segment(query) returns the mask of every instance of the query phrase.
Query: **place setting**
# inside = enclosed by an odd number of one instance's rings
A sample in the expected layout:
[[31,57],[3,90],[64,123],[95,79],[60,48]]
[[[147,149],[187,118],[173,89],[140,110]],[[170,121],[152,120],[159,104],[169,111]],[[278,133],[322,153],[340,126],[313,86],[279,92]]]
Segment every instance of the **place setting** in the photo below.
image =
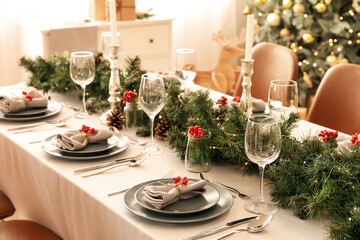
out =
[[9,88],[0,92],[0,120],[15,121],[28,121],[47,118],[55,115],[59,113],[62,109],[62,105],[56,101],[50,100],[39,91],[31,87],[25,88]]

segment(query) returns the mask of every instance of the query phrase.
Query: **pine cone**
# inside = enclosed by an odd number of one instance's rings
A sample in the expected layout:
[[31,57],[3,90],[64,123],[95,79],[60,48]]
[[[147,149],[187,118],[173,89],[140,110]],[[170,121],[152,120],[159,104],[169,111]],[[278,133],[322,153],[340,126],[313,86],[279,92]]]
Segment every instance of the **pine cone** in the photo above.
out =
[[168,119],[164,119],[164,118],[160,120],[160,121],[157,125],[155,129],[155,136],[160,139],[163,140],[167,139],[166,138],[166,132],[171,129],[172,125],[172,124]]
[[115,128],[119,130],[121,130],[124,128],[125,122],[125,118],[121,110],[119,109],[115,109],[110,112],[112,113],[108,113],[106,119],[106,124],[111,128]]

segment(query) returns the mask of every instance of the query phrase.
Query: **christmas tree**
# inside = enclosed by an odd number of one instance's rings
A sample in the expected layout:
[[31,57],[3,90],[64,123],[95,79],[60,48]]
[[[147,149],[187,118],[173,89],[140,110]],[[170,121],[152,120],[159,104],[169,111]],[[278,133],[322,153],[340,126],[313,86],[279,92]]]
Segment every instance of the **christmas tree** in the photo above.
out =
[[247,0],[247,5],[242,13],[246,14],[254,14],[257,21],[260,26],[260,29],[255,39],[255,43],[262,42],[271,42],[289,47],[297,54],[299,61],[299,75],[298,80],[300,105],[306,105],[306,98],[308,94],[315,94],[317,88],[321,80],[328,69],[333,66],[340,63],[353,63],[360,64],[360,0],[265,0]]

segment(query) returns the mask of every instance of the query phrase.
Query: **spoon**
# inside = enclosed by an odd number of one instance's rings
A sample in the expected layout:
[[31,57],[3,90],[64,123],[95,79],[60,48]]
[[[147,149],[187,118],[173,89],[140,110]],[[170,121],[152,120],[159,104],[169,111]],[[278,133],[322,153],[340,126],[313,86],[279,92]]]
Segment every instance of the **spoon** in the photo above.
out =
[[119,166],[127,165],[131,167],[135,167],[139,165],[147,159],[147,157],[151,154],[147,153],[145,156],[140,159],[134,160],[135,159],[130,160],[126,163],[121,163],[105,168],[102,170],[91,173],[90,174],[82,175],[83,178],[92,176],[97,175],[110,170],[115,168]]
[[66,125],[74,119],[74,116],[69,116],[65,118],[58,121],[54,123],[47,123],[36,126],[31,128],[26,128],[28,129],[15,131],[12,133],[15,134],[27,132],[40,128],[46,126],[51,126],[53,125],[57,127],[62,127]]
[[240,228],[233,231],[231,231],[215,239],[215,240],[219,240],[225,238],[229,236],[240,232],[247,231],[251,233],[256,233],[261,231],[269,225],[273,218],[273,216],[268,214],[264,214],[249,222],[247,228]]

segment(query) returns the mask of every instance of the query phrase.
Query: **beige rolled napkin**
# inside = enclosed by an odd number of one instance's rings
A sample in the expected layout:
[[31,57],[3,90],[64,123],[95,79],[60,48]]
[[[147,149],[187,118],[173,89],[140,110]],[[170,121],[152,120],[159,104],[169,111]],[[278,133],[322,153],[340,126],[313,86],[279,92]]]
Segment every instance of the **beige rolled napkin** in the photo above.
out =
[[57,144],[59,148],[67,150],[73,150],[73,151],[81,149],[91,143],[97,143],[104,142],[109,138],[113,135],[112,134],[109,130],[105,129],[101,130],[98,130],[94,133],[72,132],[66,132],[62,134],[57,134],[56,137]]
[[42,94],[34,88],[29,88],[31,89],[25,89],[23,90],[30,93],[33,97],[31,101],[28,99],[24,98],[24,95],[20,95],[22,94],[22,92],[16,91],[16,95],[10,88],[8,93],[4,94],[0,94],[0,111],[4,112],[5,113],[13,113],[22,111],[28,109],[35,108],[46,107],[48,103],[48,99]]
[[188,185],[183,185],[176,187],[169,186],[165,185],[157,186],[146,186],[143,191],[145,199],[149,204],[158,209],[161,209],[171,204],[176,202],[181,199],[189,199],[204,193],[206,191],[204,187],[207,181],[201,180],[197,182],[188,182]]

